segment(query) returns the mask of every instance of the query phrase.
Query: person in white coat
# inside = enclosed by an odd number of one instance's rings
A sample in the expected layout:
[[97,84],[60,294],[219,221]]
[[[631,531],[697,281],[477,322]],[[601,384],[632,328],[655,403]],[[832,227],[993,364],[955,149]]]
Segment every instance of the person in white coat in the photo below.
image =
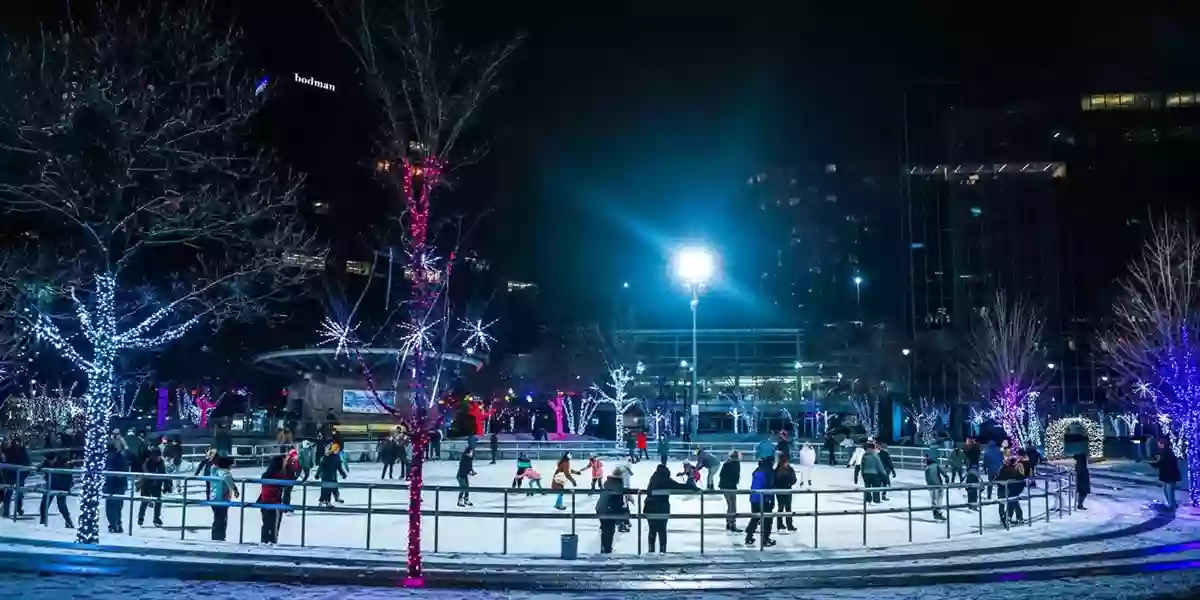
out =
[[847,466],[854,468],[854,474],[853,481],[856,486],[858,483],[862,461],[865,454],[865,448],[861,446],[858,446],[851,457]]
[[800,470],[798,479],[800,486],[804,486],[806,481],[810,488],[812,484],[811,478],[814,466],[817,459],[817,455],[816,451],[811,444],[806,442],[803,446],[799,454],[799,462]]

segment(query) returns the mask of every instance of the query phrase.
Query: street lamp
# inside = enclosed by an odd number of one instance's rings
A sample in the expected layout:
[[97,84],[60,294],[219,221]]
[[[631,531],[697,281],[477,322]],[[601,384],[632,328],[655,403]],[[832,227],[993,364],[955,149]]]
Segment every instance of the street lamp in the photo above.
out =
[[688,286],[691,296],[690,304],[692,315],[692,339],[691,384],[689,404],[686,408],[689,424],[689,430],[694,438],[698,425],[698,368],[697,315],[700,289],[712,279],[715,269],[715,258],[711,251],[701,246],[687,246],[677,250],[673,260],[674,271],[677,278]]
[[856,275],[853,280],[856,290],[856,308],[859,313],[859,317],[861,320],[861,285],[863,282],[863,277]]

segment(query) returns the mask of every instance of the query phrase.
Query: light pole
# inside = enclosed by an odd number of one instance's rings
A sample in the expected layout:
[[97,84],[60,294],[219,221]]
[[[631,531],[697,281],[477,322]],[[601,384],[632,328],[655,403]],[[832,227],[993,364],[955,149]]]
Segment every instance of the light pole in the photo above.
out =
[[698,428],[698,358],[697,317],[700,289],[711,280],[715,269],[713,254],[706,248],[699,246],[690,246],[677,249],[674,258],[674,271],[677,278],[688,286],[691,296],[690,305],[692,316],[692,337],[691,386],[688,405],[685,409],[688,418],[690,437],[694,437]]
[[856,290],[856,309],[861,321],[861,285],[863,282],[863,277],[856,275],[853,280]]

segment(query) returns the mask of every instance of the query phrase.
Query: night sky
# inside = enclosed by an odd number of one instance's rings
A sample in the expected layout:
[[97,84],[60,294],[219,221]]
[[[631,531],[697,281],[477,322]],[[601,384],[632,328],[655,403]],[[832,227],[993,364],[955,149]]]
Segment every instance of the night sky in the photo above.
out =
[[[659,294],[666,284],[666,252],[673,241],[694,236],[712,241],[732,269],[739,261],[739,242],[754,234],[738,228],[745,177],[763,167],[791,162],[890,158],[899,163],[902,98],[907,90],[958,80],[1000,87],[1051,78],[1109,83],[1194,72],[1198,54],[1186,46],[1195,21],[1182,15],[1098,15],[1095,2],[1049,8],[1043,4],[964,5],[959,2],[919,2],[902,11],[887,3],[748,2],[744,3],[627,2],[587,3],[542,1],[504,3],[450,2],[444,13],[447,32],[467,46],[481,47],[523,35],[523,45],[475,125],[479,138],[491,145],[487,159],[457,174],[458,184],[444,197],[447,208],[490,211],[474,242],[496,267],[500,279],[534,280],[559,318],[582,320],[604,316],[626,280],[637,293]],[[286,124],[285,154],[312,177],[312,193],[353,213],[379,200],[361,166],[370,150],[362,121],[344,102],[317,99]],[[235,9],[255,48],[252,62],[277,75],[299,72],[351,89],[356,81],[352,63],[312,0],[246,0],[222,3]],[[18,27],[55,12],[54,1],[5,2],[4,22]]]

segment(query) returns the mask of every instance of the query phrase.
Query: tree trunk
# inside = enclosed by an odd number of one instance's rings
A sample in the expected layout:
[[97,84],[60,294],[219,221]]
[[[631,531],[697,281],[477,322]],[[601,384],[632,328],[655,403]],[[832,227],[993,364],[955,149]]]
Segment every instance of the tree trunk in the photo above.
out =
[[113,373],[112,352],[97,350],[97,355],[88,374],[88,390],[86,395],[84,466],[77,535],[77,543],[94,544],[99,543],[100,516],[99,511],[104,478],[102,474],[107,462],[108,433],[111,416]]
[[1200,469],[1200,427],[1185,425],[1186,431],[1181,434],[1186,437],[1186,469],[1182,474],[1187,482],[1190,502],[1192,506],[1200,506]]
[[425,461],[429,436],[425,430],[426,424],[422,421],[413,424],[413,453],[409,476],[409,521],[407,563],[407,577],[404,583],[409,587],[423,587],[423,573],[421,555],[421,506],[423,483],[423,465]]

